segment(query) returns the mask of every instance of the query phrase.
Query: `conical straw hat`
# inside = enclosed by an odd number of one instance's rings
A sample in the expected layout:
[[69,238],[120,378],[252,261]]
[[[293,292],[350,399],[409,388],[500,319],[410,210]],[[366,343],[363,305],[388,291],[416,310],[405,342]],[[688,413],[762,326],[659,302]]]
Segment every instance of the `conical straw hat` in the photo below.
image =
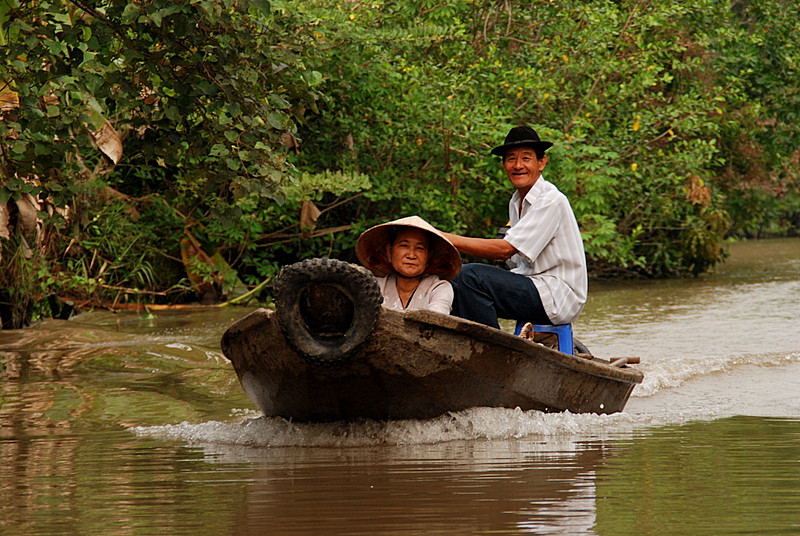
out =
[[418,216],[410,216],[375,226],[363,232],[356,243],[356,253],[361,263],[378,277],[383,277],[393,272],[390,260],[387,257],[386,247],[389,243],[393,226],[403,226],[417,228],[428,232],[430,236],[428,266],[424,273],[437,275],[446,280],[452,280],[461,270],[461,257],[454,245],[438,230],[426,221]]

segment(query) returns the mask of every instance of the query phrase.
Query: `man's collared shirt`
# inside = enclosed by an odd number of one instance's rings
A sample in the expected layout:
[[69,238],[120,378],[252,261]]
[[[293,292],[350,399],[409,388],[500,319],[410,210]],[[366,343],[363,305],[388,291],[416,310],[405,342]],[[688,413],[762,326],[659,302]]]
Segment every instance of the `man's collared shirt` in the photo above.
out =
[[512,272],[530,277],[538,290],[546,313],[553,324],[571,323],[578,317],[586,302],[588,287],[588,280],[584,247],[576,219],[566,196],[553,185],[540,176],[522,201],[522,209],[520,214],[520,194],[516,190],[509,203],[509,214],[510,228],[504,238],[519,252],[507,261]]

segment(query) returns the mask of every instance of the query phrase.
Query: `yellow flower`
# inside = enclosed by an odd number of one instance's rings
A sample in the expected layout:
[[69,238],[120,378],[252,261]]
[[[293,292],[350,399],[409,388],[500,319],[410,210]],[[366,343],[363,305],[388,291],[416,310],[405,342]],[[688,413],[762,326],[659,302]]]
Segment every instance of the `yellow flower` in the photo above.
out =
[[635,172],[637,170],[638,166],[638,164],[636,163],[631,163],[631,171]]

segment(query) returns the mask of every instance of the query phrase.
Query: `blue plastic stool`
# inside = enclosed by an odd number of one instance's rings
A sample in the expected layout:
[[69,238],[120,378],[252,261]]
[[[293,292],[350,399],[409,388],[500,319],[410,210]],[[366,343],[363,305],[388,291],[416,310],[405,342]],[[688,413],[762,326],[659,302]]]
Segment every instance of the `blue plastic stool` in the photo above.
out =
[[[555,333],[558,337],[559,351],[570,355],[574,355],[574,344],[571,324],[562,324],[558,325],[533,325],[533,332],[540,332]],[[518,321],[515,330],[515,335],[519,335],[522,329],[527,322],[523,321]]]

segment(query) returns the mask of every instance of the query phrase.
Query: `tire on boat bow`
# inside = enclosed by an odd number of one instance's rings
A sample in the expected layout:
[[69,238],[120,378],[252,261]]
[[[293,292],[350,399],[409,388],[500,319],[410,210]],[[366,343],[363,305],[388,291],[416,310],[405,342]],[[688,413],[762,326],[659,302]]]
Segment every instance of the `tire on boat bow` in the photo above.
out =
[[320,364],[332,364],[361,347],[375,327],[383,298],[374,275],[360,266],[333,259],[317,259],[307,260],[285,267],[277,276],[274,288],[277,320],[288,344],[301,356],[312,362]]
[[584,343],[577,339],[573,339],[574,354],[584,354],[591,355],[590,350],[586,347]]

